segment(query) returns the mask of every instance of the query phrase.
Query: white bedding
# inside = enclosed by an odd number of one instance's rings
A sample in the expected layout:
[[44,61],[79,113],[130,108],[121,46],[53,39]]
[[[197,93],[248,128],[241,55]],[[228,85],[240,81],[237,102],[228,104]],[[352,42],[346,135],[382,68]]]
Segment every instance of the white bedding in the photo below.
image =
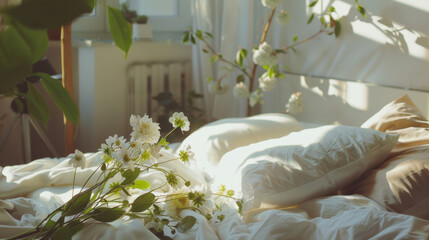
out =
[[[429,222],[415,217],[389,212],[367,198],[358,195],[346,196],[338,195],[314,199],[303,203],[294,208],[282,209],[256,209],[246,212],[244,216],[237,215],[237,210],[232,208],[224,212],[225,218],[222,222],[216,223],[209,221],[204,217],[194,212],[184,211],[182,215],[191,214],[197,218],[198,224],[185,233],[178,233],[170,236],[176,239],[429,239]],[[74,169],[68,165],[68,159],[46,159],[34,161],[25,165],[12,166],[1,169],[0,184],[0,230],[0,238],[6,238],[34,227],[50,212],[71,197],[73,173]],[[75,236],[74,239],[157,239],[154,235],[146,229],[140,220],[127,220],[120,219],[111,224],[101,223],[91,223]],[[203,175],[195,168],[194,164],[186,165],[178,161],[166,163],[166,167],[175,171],[193,182],[192,186],[206,185]],[[77,185],[82,185],[84,181],[101,162],[100,154],[87,154],[89,165],[84,170],[78,169]],[[151,185],[156,186],[164,176],[153,172],[143,173],[146,180],[150,179]],[[74,191],[79,191],[77,186]]]

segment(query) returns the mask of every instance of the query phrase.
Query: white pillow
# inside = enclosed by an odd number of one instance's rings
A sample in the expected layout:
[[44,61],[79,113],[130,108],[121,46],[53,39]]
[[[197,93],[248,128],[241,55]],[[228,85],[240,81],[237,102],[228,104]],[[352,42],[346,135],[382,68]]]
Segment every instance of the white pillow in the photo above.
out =
[[215,173],[218,163],[224,154],[238,147],[273,138],[277,138],[293,132],[302,130],[301,126],[292,116],[279,113],[270,113],[257,115],[245,118],[228,118],[219,120],[206,125],[202,127],[194,132],[184,140],[180,148],[184,148],[186,145],[190,145],[192,150],[195,154],[198,168],[204,172],[211,178]]
[[239,148],[225,154],[218,166],[218,170],[214,182],[215,186],[225,185],[228,189],[232,189],[241,194],[245,202],[245,208],[292,206],[303,201],[331,193],[355,180],[368,169],[372,168],[381,163],[387,156],[398,140],[398,136],[369,129],[343,126],[325,126],[317,128],[307,129],[281,138],[268,140]]

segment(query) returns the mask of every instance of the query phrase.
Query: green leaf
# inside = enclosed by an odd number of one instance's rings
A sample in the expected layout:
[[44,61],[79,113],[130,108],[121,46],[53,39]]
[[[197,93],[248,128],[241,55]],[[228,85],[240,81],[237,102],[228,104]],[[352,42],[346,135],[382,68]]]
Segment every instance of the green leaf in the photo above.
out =
[[32,73],[32,65],[43,57],[46,52],[48,45],[48,38],[45,30],[33,30],[28,28],[9,18],[5,18],[5,22],[8,26],[5,31],[0,32],[0,92],[4,92],[13,87],[20,82],[24,81],[24,78]]
[[159,205],[153,204],[154,209],[154,213],[155,215],[159,215],[162,214],[163,210],[158,206]]
[[211,77],[207,77],[206,80],[208,84],[210,82],[214,79]]
[[49,119],[50,111],[48,106],[46,102],[40,92],[31,83],[27,83],[28,89],[28,93],[24,95],[27,98],[28,108],[29,113],[46,127]]
[[315,16],[315,13],[312,13],[307,22],[307,24],[310,24],[313,20]]
[[236,58],[235,63],[241,67],[243,63],[243,58],[240,50],[239,50],[236,55]]
[[190,37],[191,41],[192,44],[196,44],[196,42],[195,38],[191,33]]
[[92,189],[89,189],[76,195],[65,205],[64,210],[65,208],[63,215],[66,216],[70,216],[75,215],[85,210],[90,200]]
[[214,55],[211,57],[211,61],[214,62],[218,61],[219,57],[218,55]]
[[201,30],[197,30],[195,34],[196,37],[201,40],[203,37],[203,32]]
[[339,20],[337,21],[336,21],[334,32],[336,37],[340,37],[339,36],[341,33],[341,25]]
[[154,202],[155,198],[155,196],[153,193],[149,192],[148,192],[136,198],[132,204],[131,210],[129,211],[134,212],[141,212],[146,210],[150,208]]
[[329,12],[335,12],[335,7],[331,6],[329,9]]
[[62,1],[54,0],[27,0],[16,6],[5,8],[2,12],[16,19],[23,24],[29,27],[37,29],[54,29],[70,23],[75,19],[85,13],[91,13],[94,5],[94,0],[60,0]]
[[298,36],[294,36],[293,38],[293,42],[299,41],[298,40]]
[[183,44],[188,44],[189,40],[189,36],[190,32],[188,31],[184,33],[182,40]]
[[53,99],[55,103],[58,107],[64,114],[66,118],[76,125],[78,124],[79,120],[79,109],[66,89],[64,88],[59,80],[51,78],[48,74],[42,73],[35,74],[40,77],[43,85]]
[[317,4],[319,0],[317,0],[312,2],[307,6],[309,7],[313,7]]
[[114,208],[100,207],[94,210],[94,215],[91,217],[94,219],[101,222],[111,222],[118,219],[124,215],[125,211],[120,208],[116,207]]
[[130,23],[126,21],[121,13],[118,9],[108,6],[107,5],[108,24],[111,34],[114,40],[116,46],[117,46],[122,50],[124,51],[126,58],[132,43],[132,31]]
[[177,230],[182,233],[186,232],[188,230],[193,227],[196,222],[196,218],[192,216],[185,216],[178,225],[176,225]]
[[149,182],[144,180],[136,180],[135,182],[134,180],[134,185],[129,186],[132,188],[145,190],[146,189],[147,189],[151,186]]
[[65,226],[57,229],[53,234],[51,238],[53,240],[71,240],[72,238],[72,234],[71,230],[69,226]]
[[242,209],[242,203],[239,199],[237,202],[236,200],[237,207],[238,205],[238,212],[241,213]]
[[241,49],[241,54],[243,58],[247,57],[248,52],[247,49]]
[[366,9],[361,5],[357,5],[357,11],[360,12],[361,15],[365,18],[366,18]]
[[122,175],[125,179],[120,185],[127,185],[135,181],[140,174],[141,172],[140,168],[135,168],[133,172],[131,169],[126,170]]
[[211,33],[207,32],[204,33],[209,37],[213,39],[213,35]]

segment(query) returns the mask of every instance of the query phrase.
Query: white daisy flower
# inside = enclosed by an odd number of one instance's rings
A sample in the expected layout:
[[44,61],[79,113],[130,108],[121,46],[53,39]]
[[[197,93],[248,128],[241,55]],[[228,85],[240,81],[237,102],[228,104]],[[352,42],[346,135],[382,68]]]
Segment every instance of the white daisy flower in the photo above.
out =
[[249,91],[247,87],[243,82],[240,82],[236,84],[233,90],[233,96],[238,99],[245,98],[247,98],[249,95]]
[[79,168],[84,169],[86,164],[86,158],[84,154],[78,150],[77,151],[76,149],[74,154],[71,154],[67,157],[70,157],[69,164],[73,166],[74,168],[81,167]]
[[147,149],[147,147],[143,147],[145,146],[140,142],[135,140],[136,139],[131,139],[129,143],[129,147],[130,147],[132,151],[139,153],[143,150]]
[[154,123],[150,117],[149,119],[149,116],[145,114],[143,117],[132,115],[130,119],[130,125],[132,126],[133,130],[131,134],[133,140],[143,143],[153,144],[157,143],[160,137],[160,128],[158,123]]
[[111,136],[109,136],[106,140],[106,142],[107,146],[111,148],[111,149],[115,149],[119,148],[124,145],[126,144],[126,140],[123,136],[119,137],[118,136],[116,133],[113,137]]
[[160,153],[162,146],[156,145],[152,145],[152,147],[151,145],[149,149],[150,155],[150,161],[154,164],[155,164],[159,161],[157,160],[162,157],[162,154]]
[[129,169],[133,170],[134,172],[134,159],[138,157],[138,153],[133,151],[130,151],[127,147],[123,147],[118,150],[120,151],[114,152],[112,153],[112,157],[116,160],[127,165]]
[[187,188],[183,187],[179,189],[177,189],[171,188],[172,191],[166,196],[166,199],[164,207],[165,210],[167,215],[172,216],[178,216],[184,207],[185,208],[189,207],[191,206],[191,202],[188,198],[188,192]]
[[183,112],[177,113],[179,112],[175,112],[169,119],[169,122],[172,123],[173,127],[180,127],[182,131],[189,131],[190,123],[188,119],[184,114]]
[[190,161],[188,160],[190,160],[194,159],[195,155],[193,151],[192,152],[191,147],[189,144],[185,144],[179,151],[179,157],[181,161],[185,163]]

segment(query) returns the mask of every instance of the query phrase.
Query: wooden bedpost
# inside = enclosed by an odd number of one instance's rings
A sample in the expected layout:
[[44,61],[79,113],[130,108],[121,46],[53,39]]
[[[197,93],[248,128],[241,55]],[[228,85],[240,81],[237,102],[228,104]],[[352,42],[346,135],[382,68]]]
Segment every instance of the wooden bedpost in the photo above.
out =
[[[68,91],[73,99],[73,88],[72,55],[71,30],[71,24],[66,26],[62,26],[61,31],[61,44],[62,78],[62,82],[64,87]],[[64,117],[65,125],[65,152],[66,156],[69,154],[74,152],[75,148],[74,135],[75,137],[75,127],[73,123]]]

